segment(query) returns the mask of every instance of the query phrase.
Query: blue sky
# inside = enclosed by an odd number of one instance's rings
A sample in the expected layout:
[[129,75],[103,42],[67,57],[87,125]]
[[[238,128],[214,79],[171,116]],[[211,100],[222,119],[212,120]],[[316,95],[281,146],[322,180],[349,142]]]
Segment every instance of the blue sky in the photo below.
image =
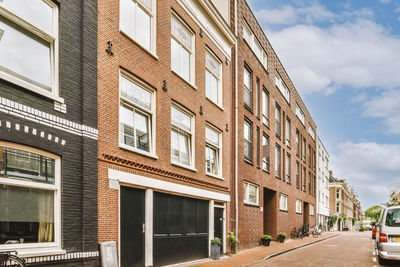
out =
[[388,201],[389,191],[400,185],[400,0],[337,0],[333,1],[301,0],[247,0],[259,22],[290,76],[317,124],[319,135],[331,157],[330,166],[335,177],[344,178],[354,187],[359,196],[363,209]]

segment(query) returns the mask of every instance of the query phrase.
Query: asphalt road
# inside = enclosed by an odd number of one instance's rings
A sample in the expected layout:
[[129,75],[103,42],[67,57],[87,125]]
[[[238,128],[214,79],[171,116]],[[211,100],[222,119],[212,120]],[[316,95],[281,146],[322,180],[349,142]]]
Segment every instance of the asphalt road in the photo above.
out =
[[[365,232],[345,232],[341,235],[315,244],[294,250],[258,263],[251,266],[258,267],[309,267],[319,266],[326,267],[377,267],[379,266],[375,252],[373,242],[371,238],[371,231]],[[389,266],[400,266],[400,263],[394,263]]]

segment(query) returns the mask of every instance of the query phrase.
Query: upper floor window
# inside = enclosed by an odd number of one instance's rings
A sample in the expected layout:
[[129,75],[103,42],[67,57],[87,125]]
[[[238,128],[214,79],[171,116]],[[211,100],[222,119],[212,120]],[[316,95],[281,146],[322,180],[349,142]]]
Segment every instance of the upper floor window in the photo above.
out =
[[172,105],[171,110],[171,159],[173,163],[184,166],[189,167],[193,167],[194,161],[193,157],[194,157],[193,149],[194,145],[194,116],[189,111],[185,110],[177,105]]
[[304,126],[305,124],[305,116],[303,112],[298,105],[297,103],[296,106],[296,115],[302,123]]
[[258,205],[259,201],[259,186],[248,182],[244,182],[244,203],[254,205]]
[[300,166],[298,161],[296,161],[296,188],[299,188],[300,186]]
[[205,130],[206,140],[206,173],[209,174],[217,176],[221,176],[221,151],[222,153],[221,144],[221,132],[210,126],[206,126]]
[[286,156],[285,165],[285,169],[286,181],[287,183],[291,183],[291,157],[289,153],[287,153]]
[[252,96],[253,98],[252,91],[252,74],[249,68],[245,66],[244,69],[244,75],[243,79],[244,87],[244,102],[245,106],[251,110],[252,110]]
[[262,96],[262,122],[267,126],[269,126],[269,95],[268,91],[264,88]]
[[119,111],[120,131],[120,146],[140,153],[154,153],[155,151],[154,146],[153,133],[155,125],[154,124],[155,100],[154,91],[135,78],[122,71],[121,70],[120,79],[120,107]]
[[286,121],[285,133],[286,137],[286,145],[290,147],[291,143],[291,123],[289,118],[287,116]]
[[267,69],[267,55],[265,51],[258,40],[257,39],[248,25],[244,20],[243,23],[243,37],[244,39],[253,51],[257,58],[265,69]]
[[262,149],[263,153],[262,154],[263,160],[263,164],[262,166],[263,170],[269,172],[270,160],[270,148],[269,137],[264,132],[263,134],[262,145]]
[[59,97],[58,80],[58,8],[52,1],[33,0],[29,1],[17,0],[11,1],[0,1],[0,78],[3,79],[37,93],[58,101],[64,101]]
[[336,204],[336,210],[339,214],[340,212],[340,204],[338,201]]
[[154,52],[155,50],[155,18],[156,0],[120,0],[120,28],[122,32],[123,32],[145,49]]
[[340,199],[340,190],[338,187],[336,190],[336,198],[339,199]]
[[276,132],[275,130],[276,135],[280,138],[281,134],[281,109],[279,105],[277,104],[276,103],[275,110],[275,128]]
[[194,34],[184,22],[176,15],[172,13],[171,20],[171,67],[173,71],[182,77],[182,78],[191,83],[194,83]]
[[298,199],[296,199],[296,213],[297,213],[301,214],[302,212],[302,201]]
[[302,178],[302,189],[305,193],[306,191],[306,167],[303,167]]
[[308,133],[309,133],[313,140],[315,140],[315,132],[311,125],[309,125],[308,129]]
[[61,218],[57,211],[61,208],[60,197],[60,176],[61,170],[59,157],[33,148],[23,146],[0,141],[0,205],[1,209],[0,216],[0,250],[15,250],[21,248],[47,248],[56,246],[60,247],[61,228],[59,227]]
[[287,101],[289,104],[290,102],[290,92],[288,88],[284,82],[278,72],[275,77],[275,84],[278,88]]
[[314,216],[314,205],[312,204],[310,204],[310,215],[313,216]]
[[284,194],[280,194],[279,202],[279,206],[280,210],[286,211],[288,210],[287,207],[288,196]]
[[244,121],[244,156],[246,160],[252,161],[252,137],[253,139],[252,125],[251,121],[250,121],[246,119]]
[[298,129],[296,129],[296,134],[295,138],[296,144],[296,155],[299,156],[300,154],[300,146],[299,141],[300,139],[299,134],[300,136]]
[[275,176],[279,178],[281,177],[281,149],[279,145],[276,145],[275,150]]
[[222,85],[222,65],[221,63],[211,52],[207,51],[206,54],[206,97],[208,98],[215,103],[220,106],[222,105],[222,89],[221,91]]
[[307,139],[303,138],[302,147],[302,159],[305,163],[306,159],[306,140]]

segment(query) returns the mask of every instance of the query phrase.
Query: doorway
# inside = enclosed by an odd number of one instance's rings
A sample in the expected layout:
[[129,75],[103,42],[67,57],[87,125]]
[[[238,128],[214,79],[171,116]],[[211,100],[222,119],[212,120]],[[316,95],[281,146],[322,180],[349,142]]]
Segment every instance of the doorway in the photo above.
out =
[[221,254],[223,253],[224,239],[223,235],[224,231],[223,232],[224,226],[224,217],[223,219],[224,213],[224,208],[216,207],[214,207],[214,238],[218,238],[221,240],[221,244],[220,249]]
[[267,188],[264,188],[263,191],[263,224],[263,228],[264,234],[270,235],[272,236],[276,236],[277,232],[277,210],[276,191],[271,190]]
[[304,201],[303,200],[304,205],[303,203],[303,224],[309,224],[309,203]]

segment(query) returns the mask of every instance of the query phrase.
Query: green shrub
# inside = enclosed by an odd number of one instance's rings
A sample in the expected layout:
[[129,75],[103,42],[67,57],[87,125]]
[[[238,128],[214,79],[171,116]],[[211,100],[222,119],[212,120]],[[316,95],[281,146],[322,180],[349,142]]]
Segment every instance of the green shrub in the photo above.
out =
[[215,238],[211,240],[211,244],[216,244],[220,246],[221,246],[221,240],[219,238]]
[[288,235],[284,232],[280,232],[279,234],[278,232],[278,237],[282,237],[286,238],[287,236]]
[[236,236],[233,232],[229,231],[231,232],[228,232],[228,238],[230,242],[231,247],[233,247],[237,246],[237,245],[239,242],[238,238]]
[[264,235],[260,238],[263,240],[272,240],[272,237],[269,235]]

